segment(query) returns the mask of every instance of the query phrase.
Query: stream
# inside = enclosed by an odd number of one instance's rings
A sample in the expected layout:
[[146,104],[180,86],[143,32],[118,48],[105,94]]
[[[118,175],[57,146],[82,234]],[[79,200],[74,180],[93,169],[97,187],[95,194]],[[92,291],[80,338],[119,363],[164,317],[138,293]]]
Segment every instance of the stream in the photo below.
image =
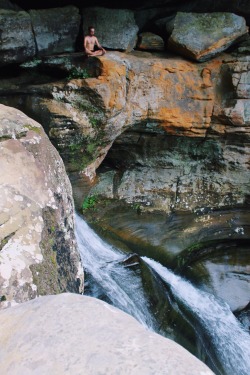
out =
[[183,278],[177,275],[156,261],[144,256],[140,257],[136,255],[129,256],[119,249],[103,241],[87,224],[80,216],[76,214],[76,235],[79,248],[86,274],[86,282],[85,293],[108,302],[133,316],[147,328],[174,340],[205,362],[216,374],[224,375],[246,375],[250,373],[250,336],[231,311],[228,305],[222,300],[209,293],[194,286]]

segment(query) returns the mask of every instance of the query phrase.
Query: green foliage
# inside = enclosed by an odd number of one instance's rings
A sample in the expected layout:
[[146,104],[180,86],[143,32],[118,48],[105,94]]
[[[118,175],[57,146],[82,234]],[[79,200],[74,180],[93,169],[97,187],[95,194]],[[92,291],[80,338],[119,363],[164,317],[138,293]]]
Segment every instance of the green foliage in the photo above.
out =
[[90,209],[94,209],[97,203],[97,197],[95,196],[89,196],[85,198],[82,205],[82,210],[85,211]]
[[141,212],[141,205],[138,203],[134,203],[132,206],[132,207],[137,213],[138,214],[142,213]]
[[90,116],[89,117],[89,121],[94,128],[97,127],[98,127],[99,123],[100,125],[100,120],[97,119],[97,118]]
[[6,296],[4,295],[2,295],[0,299],[0,302],[3,302],[7,300]]
[[75,79],[84,79],[89,78],[91,77],[87,71],[86,69],[82,69],[79,67],[75,67],[71,69],[67,78],[68,80]]

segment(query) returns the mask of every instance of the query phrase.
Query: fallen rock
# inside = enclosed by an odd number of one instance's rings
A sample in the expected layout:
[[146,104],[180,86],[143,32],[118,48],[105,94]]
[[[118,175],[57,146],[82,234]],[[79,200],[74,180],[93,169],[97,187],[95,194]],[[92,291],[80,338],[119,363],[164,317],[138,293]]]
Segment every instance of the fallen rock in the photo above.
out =
[[58,293],[63,291],[82,292],[83,271],[81,265],[74,234],[73,204],[71,188],[62,160],[44,132],[42,126],[18,110],[0,104],[0,201],[0,293],[1,307],[5,307],[31,299],[41,295]]
[[52,54],[66,52],[74,52],[76,40],[79,32],[80,16],[78,8],[71,6],[66,7],[38,10],[30,10],[30,14],[31,18],[36,41],[39,56]]
[[244,18],[231,13],[205,13],[201,14],[195,13],[185,13],[179,12],[176,16],[174,25],[174,29],[169,40],[169,48],[187,57],[200,62],[211,59],[213,57],[223,51],[236,42],[238,38],[248,33],[248,29]]
[[137,40],[137,33],[139,29],[135,22],[134,15],[133,11],[125,9],[110,9],[99,7],[94,7],[92,8],[87,8],[83,9],[83,24],[84,34],[87,35],[89,26],[94,26],[96,31],[96,35],[101,45],[107,48],[116,50],[120,50],[129,52],[135,47]]
[[0,317],[1,334],[0,338],[1,352],[1,370],[3,374],[19,375],[36,373],[36,375],[49,374],[59,375],[68,374],[96,374],[123,375],[127,374],[136,375],[140,374],[151,375],[159,374],[166,375],[174,374],[183,375],[210,375],[214,374],[209,368],[178,344],[146,329],[130,316],[114,307],[94,298],[72,294],[63,294],[56,296],[45,296],[1,312]]
[[138,49],[144,50],[148,50],[163,51],[164,49],[164,40],[158,35],[154,34],[150,32],[144,32],[139,35],[139,40],[137,46]]
[[11,10],[0,9],[0,66],[7,65],[13,63],[20,63],[25,61],[34,57],[36,52],[35,45],[34,35],[33,35],[30,17],[28,13],[23,11],[18,12]]

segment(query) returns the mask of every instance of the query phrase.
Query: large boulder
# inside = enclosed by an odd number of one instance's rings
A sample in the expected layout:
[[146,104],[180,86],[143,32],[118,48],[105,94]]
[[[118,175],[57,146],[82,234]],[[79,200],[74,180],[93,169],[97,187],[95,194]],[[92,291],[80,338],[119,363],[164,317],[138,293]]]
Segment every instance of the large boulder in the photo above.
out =
[[176,16],[174,25],[174,29],[169,40],[169,47],[179,53],[185,56],[200,62],[210,59],[219,53],[225,50],[242,36],[248,33],[248,29],[244,18],[231,13],[205,13],[201,14],[195,13],[185,13],[179,12]]
[[88,26],[95,26],[96,34],[100,43],[105,47],[110,49],[127,51],[131,51],[135,46],[137,39],[137,33],[139,29],[135,22],[134,15],[133,11],[125,9],[110,9],[99,7],[95,7],[91,8],[87,8],[83,9],[83,26],[85,36],[88,32]]
[[1,307],[5,307],[34,298],[39,295],[58,293],[63,291],[82,292],[83,271],[81,265],[74,234],[73,205],[71,187],[62,160],[39,124],[18,110],[0,104],[0,228],[0,293]]
[[167,375],[213,375],[212,371],[204,364],[176,343],[157,334],[147,330],[132,317],[102,301],[89,297],[70,294],[62,294],[57,296],[46,296],[6,310],[0,313],[0,322],[1,330],[0,341],[1,351],[0,355],[1,363],[1,373],[14,375],[33,374],[39,375],[48,374],[60,375],[67,374],[96,374],[123,375],[127,374],[136,375],[140,374],[151,375],[158,374]]
[[31,10],[30,13],[39,56],[65,52],[74,52],[76,40],[79,32],[80,18],[79,10],[73,6],[67,6],[67,7],[38,10]]
[[29,14],[23,11],[17,12],[13,10],[8,10],[0,9],[0,66],[7,65],[11,63],[20,63],[25,61],[35,56],[35,52],[36,52],[34,36],[32,31],[32,27],[30,18]]

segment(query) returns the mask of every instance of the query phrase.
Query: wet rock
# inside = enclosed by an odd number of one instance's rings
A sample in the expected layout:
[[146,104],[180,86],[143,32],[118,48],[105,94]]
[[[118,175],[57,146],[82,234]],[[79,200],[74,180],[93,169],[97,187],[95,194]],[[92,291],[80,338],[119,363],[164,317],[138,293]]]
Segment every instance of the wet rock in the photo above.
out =
[[246,22],[244,18],[230,13],[206,13],[202,14],[194,13],[185,13],[179,12],[176,16],[174,25],[174,29],[169,40],[169,48],[185,56],[198,61],[204,61],[209,59],[221,52],[225,50],[234,43],[240,37],[248,33],[248,29],[246,26]]
[[122,375],[129,374],[133,375],[142,374],[150,375],[163,373],[167,374],[176,373],[183,375],[191,374],[196,375],[213,375],[212,371],[204,364],[179,345],[172,341],[152,332],[147,330],[132,317],[102,301],[93,298],[71,294],[63,294],[56,296],[46,296],[7,310],[0,313],[1,336],[0,343],[2,347],[1,354],[2,363],[1,368],[2,372],[6,374],[19,375],[27,373],[33,368],[37,374],[60,374],[77,373],[96,374],[100,373],[114,375],[118,373]]
[[17,110],[0,104],[0,189],[1,193],[0,212],[0,283],[1,297],[5,297],[1,303],[1,307],[23,302],[41,295],[58,293],[63,291],[82,292],[83,271],[81,265],[74,234],[73,204],[71,188],[61,158],[46,136],[41,125]]
[[83,22],[84,34],[87,35],[89,26],[94,26],[96,31],[96,35],[101,45],[107,48],[116,50],[120,50],[129,52],[135,47],[137,39],[138,26],[136,25],[133,11],[125,9],[110,9],[98,7],[94,7],[92,8],[87,8],[83,9]]
[[65,52],[74,52],[76,40],[79,32],[80,18],[79,10],[73,6],[66,6],[68,7],[58,8],[34,10],[29,11],[36,41],[38,56],[46,55]]
[[139,35],[139,40],[137,44],[137,48],[141,50],[163,51],[164,49],[164,42],[162,38],[158,35],[148,32],[144,32]]
[[7,65],[13,63],[20,63],[25,61],[34,57],[36,52],[34,36],[32,31],[32,27],[30,18],[29,14],[23,11],[17,12],[13,10],[8,10],[0,9],[0,66]]

